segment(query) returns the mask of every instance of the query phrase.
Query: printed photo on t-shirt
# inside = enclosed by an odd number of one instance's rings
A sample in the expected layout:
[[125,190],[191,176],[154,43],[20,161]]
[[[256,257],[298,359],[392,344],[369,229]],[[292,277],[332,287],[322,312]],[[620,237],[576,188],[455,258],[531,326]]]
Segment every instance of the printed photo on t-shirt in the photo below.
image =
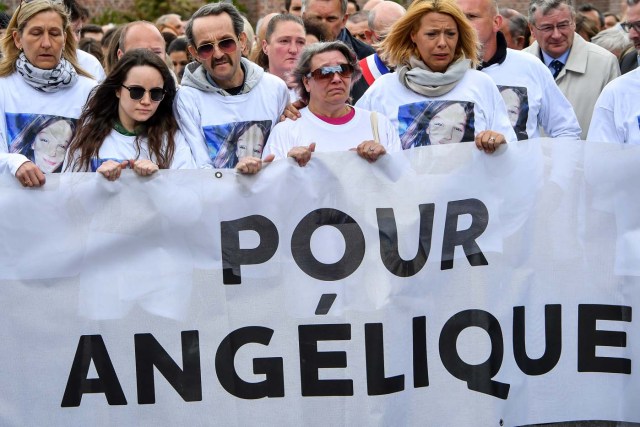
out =
[[474,141],[474,103],[463,101],[424,101],[400,106],[398,111],[399,131],[402,148],[406,149],[421,146]]
[[510,121],[518,140],[528,139],[527,128],[528,113],[529,107],[528,102],[527,87],[497,86],[505,103]]
[[53,173],[61,171],[67,149],[75,131],[77,120],[59,116],[32,114],[19,114],[5,113],[8,135],[7,141],[9,153],[18,153],[24,155],[33,162],[45,173]]
[[236,122],[212,126],[208,126],[203,128],[205,139],[210,157],[215,168],[234,168],[240,159],[249,156],[261,158],[263,149],[269,135],[271,128],[271,120],[265,120],[263,121],[258,121]]

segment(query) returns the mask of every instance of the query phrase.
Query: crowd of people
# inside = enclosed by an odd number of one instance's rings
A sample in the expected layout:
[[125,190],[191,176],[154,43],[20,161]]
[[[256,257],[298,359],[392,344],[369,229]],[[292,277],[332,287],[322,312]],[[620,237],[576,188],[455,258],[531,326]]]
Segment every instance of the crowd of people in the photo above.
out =
[[138,21],[107,29],[90,23],[87,11],[74,0],[34,0],[20,3],[11,16],[0,16],[2,25],[0,71],[0,173],[12,173],[25,188],[44,185],[47,174],[59,172],[96,172],[113,181],[128,167],[143,177],[162,169],[231,168],[252,175],[273,159],[292,157],[301,167],[310,162],[315,151],[351,150],[370,163],[387,153],[428,145],[474,141],[477,148],[491,154],[502,144],[542,136],[624,143],[640,143],[640,105],[633,100],[640,91],[640,0],[629,0],[623,16],[601,12],[587,4],[576,10],[568,0],[531,0],[527,17],[512,9],[501,9],[495,0],[416,0],[406,8],[389,0],[369,0],[362,7],[352,0],[287,0],[281,12],[266,14],[255,27],[230,3],[207,3],[185,21],[177,14],[162,15],[156,22]]

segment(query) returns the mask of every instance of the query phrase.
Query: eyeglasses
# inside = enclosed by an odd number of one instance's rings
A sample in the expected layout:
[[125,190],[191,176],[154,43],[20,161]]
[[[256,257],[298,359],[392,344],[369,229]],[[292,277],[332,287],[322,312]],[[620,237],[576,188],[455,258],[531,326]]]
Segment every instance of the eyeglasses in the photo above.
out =
[[156,102],[162,101],[165,95],[166,91],[162,88],[157,87],[151,89],[147,91],[144,87],[138,86],[130,86],[120,85],[129,91],[130,98],[133,100],[141,100],[144,96],[146,92],[149,92],[151,101]]
[[354,67],[350,64],[337,64],[339,65],[321,67],[307,74],[306,77],[309,78],[313,77],[316,80],[327,80],[333,78],[334,74],[337,73],[344,78],[350,78],[354,71]]
[[534,23],[533,27],[540,31],[544,33],[551,33],[557,28],[559,32],[562,32],[569,29],[573,24],[573,22],[571,21],[565,21],[555,25],[546,25],[539,27],[537,27]]
[[236,51],[237,47],[237,41],[233,38],[228,38],[215,42],[205,43],[196,48],[197,55],[201,59],[206,59],[210,58],[213,54],[216,46],[224,53],[232,53]]
[[628,32],[633,28],[636,32],[640,33],[640,21],[637,21],[633,22],[626,22],[620,23],[621,28],[626,32]]

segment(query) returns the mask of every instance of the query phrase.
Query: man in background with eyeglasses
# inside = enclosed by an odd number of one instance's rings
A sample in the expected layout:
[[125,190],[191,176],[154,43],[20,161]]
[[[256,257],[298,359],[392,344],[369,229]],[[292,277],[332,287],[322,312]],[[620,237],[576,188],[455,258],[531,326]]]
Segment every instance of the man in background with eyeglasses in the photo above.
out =
[[640,0],[628,0],[627,17],[626,21],[620,24],[623,30],[628,33],[629,38],[634,45],[635,50],[632,50],[621,58],[620,63],[621,73],[624,74],[637,68],[640,62]]
[[619,65],[615,55],[594,44],[587,42],[575,33],[575,9],[565,0],[532,0],[529,7],[529,20],[531,31],[537,41],[524,50],[540,58],[549,69],[560,89],[572,105],[582,130],[581,138],[586,139],[594,106],[600,93],[607,83],[620,75]]
[[540,127],[549,137],[562,137],[579,139],[581,130],[572,107],[555,83],[552,76],[541,62],[529,54],[507,48],[506,37],[498,30],[502,27],[503,18],[499,13],[496,0],[456,0],[458,4],[476,31],[481,47],[482,62],[479,69],[491,77],[496,84],[506,105],[508,114],[518,140],[540,137]]
[[244,145],[253,147],[252,157],[259,159],[270,132],[284,112],[289,100],[288,88],[282,79],[263,71],[261,67],[242,57],[242,48],[247,44],[247,35],[243,32],[244,22],[238,10],[231,3],[210,3],[196,11],[187,24],[185,32],[188,42],[188,50],[196,61],[187,65],[175,101],[174,110],[181,129],[189,144],[197,166],[201,168],[234,168],[245,154],[243,150],[238,150],[240,140]]

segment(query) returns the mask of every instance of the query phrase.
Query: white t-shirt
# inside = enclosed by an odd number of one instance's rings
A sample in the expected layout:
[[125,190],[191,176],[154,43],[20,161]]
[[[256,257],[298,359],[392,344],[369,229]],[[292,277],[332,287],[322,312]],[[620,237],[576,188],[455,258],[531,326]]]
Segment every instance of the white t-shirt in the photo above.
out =
[[596,102],[587,137],[588,141],[600,141],[636,144],[640,144],[640,90],[640,67],[611,81],[604,89]]
[[[136,151],[135,136],[126,136],[113,129],[110,134],[106,137],[101,146],[97,158],[92,158],[90,164],[90,171],[95,172],[101,164],[108,160],[113,160],[119,162],[126,160],[148,159],[157,164],[157,160],[149,152],[148,146],[146,138],[140,138],[140,153],[137,155]],[[195,169],[195,164],[190,149],[181,132],[177,131],[174,138],[175,146],[174,156],[169,169]],[[71,166],[79,156],[81,152],[75,152],[71,161]],[[67,169],[67,163],[70,159],[66,159],[63,171],[72,171]]]
[[486,130],[492,130],[503,134],[508,142],[517,141],[516,136],[509,120],[504,102],[493,80],[483,73],[475,70],[468,70],[454,88],[446,94],[435,97],[429,97],[416,93],[402,85],[396,72],[385,74],[377,79],[355,105],[371,111],[376,111],[389,118],[399,133],[402,149],[425,145],[472,141],[479,132]]
[[78,62],[81,68],[88,72],[96,79],[98,83],[102,82],[106,77],[104,69],[102,65],[98,59],[92,55],[78,48],[76,51]]
[[481,70],[494,80],[505,102],[511,123],[519,140],[540,137],[539,126],[544,130],[545,134],[551,137],[566,137],[580,139],[581,129],[572,106],[560,90],[548,69],[540,60],[529,54],[507,48],[507,55],[505,61],[501,64],[495,64]]
[[49,93],[39,91],[27,84],[17,72],[0,79],[0,173],[10,173],[14,175],[20,166],[31,159],[44,173],[57,172],[61,169],[66,154],[66,150],[75,130],[75,124],[91,91],[96,84],[95,80],[80,75],[74,85]]
[[[278,124],[272,131],[263,153],[263,157],[269,154],[274,154],[277,158],[286,158],[290,149],[299,146],[307,146],[312,143],[316,143],[315,152],[345,151],[357,147],[361,142],[374,139],[372,128],[370,111],[354,107],[355,115],[349,122],[339,125],[330,124],[320,119],[307,108],[300,109],[301,117],[296,120],[286,120]],[[398,136],[390,121],[381,114],[377,114],[378,122],[378,130],[380,142],[388,152],[395,152],[400,150],[400,144]]]
[[247,93],[230,96],[225,96],[183,85],[179,89],[174,106],[176,117],[192,152],[198,168],[234,168],[239,158],[249,155],[259,158],[270,133],[288,104],[289,92],[284,82],[278,77],[265,73],[259,83]]

